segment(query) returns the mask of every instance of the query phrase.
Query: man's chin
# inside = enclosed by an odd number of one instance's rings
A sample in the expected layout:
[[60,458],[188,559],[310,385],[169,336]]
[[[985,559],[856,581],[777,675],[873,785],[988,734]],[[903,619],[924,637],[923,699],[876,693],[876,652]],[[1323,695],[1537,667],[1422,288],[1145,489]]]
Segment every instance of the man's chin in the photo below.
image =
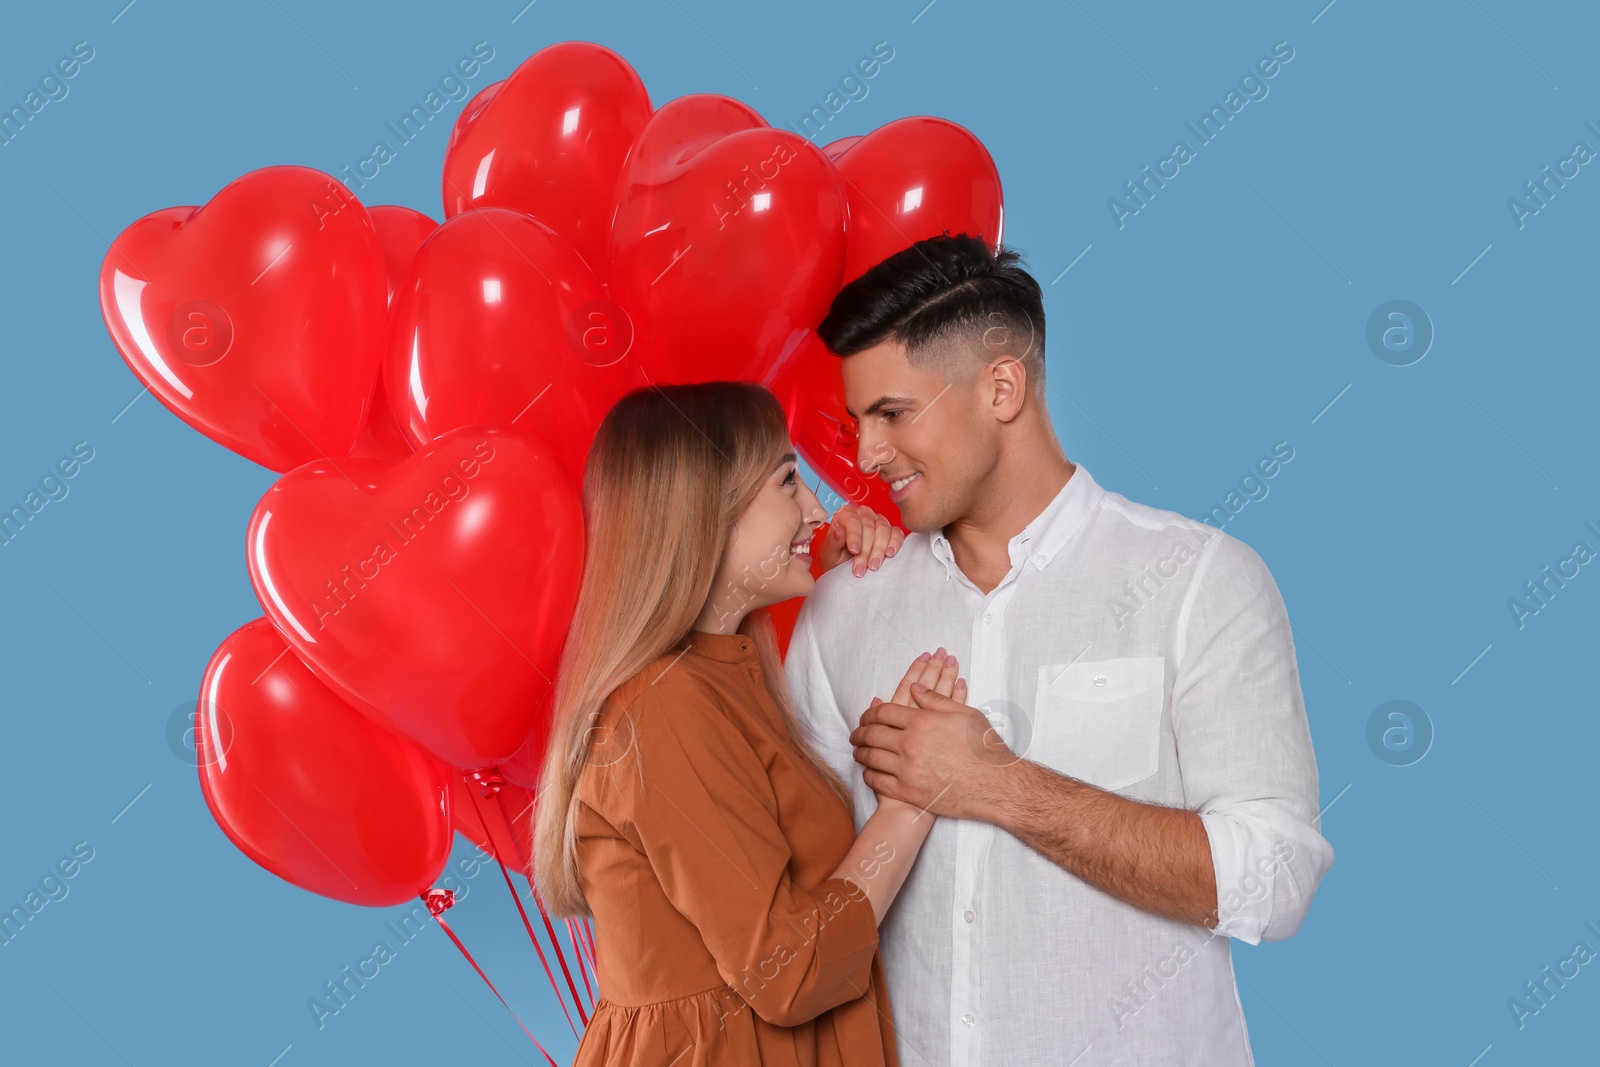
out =
[[941,531],[950,520],[940,516],[936,507],[929,506],[926,486],[918,484],[906,498],[900,501],[892,501],[898,510],[900,519],[900,525],[911,532],[932,533]]

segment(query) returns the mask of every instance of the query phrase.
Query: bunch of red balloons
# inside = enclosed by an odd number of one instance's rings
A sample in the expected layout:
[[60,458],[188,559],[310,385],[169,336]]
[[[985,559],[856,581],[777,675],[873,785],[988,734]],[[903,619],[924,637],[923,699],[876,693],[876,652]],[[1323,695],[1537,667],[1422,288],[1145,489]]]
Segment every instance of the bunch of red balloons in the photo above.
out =
[[[252,860],[301,887],[348,902],[388,906],[424,893],[443,869],[456,826],[527,871],[526,830],[549,729],[549,699],[582,568],[585,539],[578,491],[591,438],[607,409],[628,390],[649,383],[744,379],[766,383],[784,402],[799,451],[839,494],[898,518],[877,480],[859,477],[836,362],[813,333],[840,287],[888,255],[939,232],[981,234],[998,245],[1002,211],[998,172],[979,140],[948,120],[915,116],[821,148],[729,97],[696,93],[653,108],[641,79],[622,57],[593,43],[569,42],[547,47],[468,101],[450,136],[443,167],[443,225],[405,206],[363,206],[344,184],[314,169],[280,165],[243,174],[202,207],[167,207],[133,223],[112,243],[98,278],[102,316],[125,362],[160,401],[198,431],[282,475],[255,507],[245,540],[249,575],[265,614],[224,639],[207,667],[195,709],[202,793],[223,830]],[[498,789],[500,811],[491,825],[466,789]]]

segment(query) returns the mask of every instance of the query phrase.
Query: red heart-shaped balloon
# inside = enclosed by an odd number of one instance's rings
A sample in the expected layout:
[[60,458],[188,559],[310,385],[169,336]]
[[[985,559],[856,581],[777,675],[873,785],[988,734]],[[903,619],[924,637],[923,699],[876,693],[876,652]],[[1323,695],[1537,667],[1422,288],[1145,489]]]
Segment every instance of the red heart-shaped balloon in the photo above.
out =
[[594,269],[603,269],[616,178],[630,147],[651,116],[650,98],[640,77],[621,56],[595,43],[573,41],[551,45],[530,56],[502,83],[487,88],[472,100],[456,125],[443,167],[443,191],[446,219],[474,207],[503,206],[536,216],[566,238]]
[[374,205],[367,209],[379,238],[383,252],[389,305],[393,303],[394,298],[421,246],[438,228],[439,224],[426,214],[407,207],[396,205]]
[[492,427],[464,427],[442,436],[397,465],[356,458],[314,461],[278,479],[254,509],[248,532],[247,560],[254,588],[269,618],[311,669],[340,694],[456,767],[476,771],[515,753],[544,715],[577,592],[583,560],[582,513],[577,491],[545,443],[524,431]]
[[[391,307],[398,288],[421,245],[439,225],[429,216],[406,207],[394,205],[373,205],[368,210],[383,249],[389,300]],[[414,450],[394,417],[380,371],[360,434],[348,455],[396,462],[410,455]]]
[[392,308],[390,348],[382,371],[388,398],[403,431],[416,446],[465,425],[535,425],[578,486],[581,482],[590,442],[608,408],[630,388],[645,383],[634,362],[624,358],[631,343],[627,317],[606,299],[603,288],[567,241],[538,219],[501,207],[469,210],[448,220],[421,246]]
[[766,126],[755,112],[737,101],[711,94],[676,98],[658,110],[633,147],[620,182],[609,256],[610,295],[632,316],[642,361],[651,380],[698,381],[726,378],[760,380],[774,372],[822,318],[838,288],[844,253],[844,203],[836,172],[822,151],[798,135]]
[[274,166],[251,172],[226,185],[206,206],[169,208],[145,216],[118,235],[102,263],[99,279],[100,308],[110,335],[128,365],[160,401],[191,426],[229,448],[273,470],[284,471],[321,456],[344,456],[356,441],[377,376],[386,313],[383,250],[367,212],[348,189],[324,173],[300,166]]
[[831,160],[837,160],[844,151],[862,139],[862,135],[853,135],[838,139],[823,146],[823,153]]
[[498,769],[507,780],[529,789],[539,789],[544,760],[548,747],[551,724],[547,718],[537,725],[516,753],[501,762]]
[[945,231],[983,235],[992,250],[1000,243],[1003,218],[1002,193],[997,167],[979,139],[959,124],[935,117],[915,116],[892,121],[844,147],[834,159],[845,188],[849,206],[848,245],[842,279],[847,283],[893,253]]
[[213,654],[205,673],[194,719],[201,794],[220,827],[239,849],[262,867],[300,887],[344,902],[385,907],[414,898],[432,885],[448,859],[453,838],[451,780],[459,775],[420,747],[350,706],[306,669],[266,618],[240,626]]
[[472,126],[488,104],[505,84],[505,78],[487,85],[469,99],[456,119],[446,146],[446,159],[450,152]]

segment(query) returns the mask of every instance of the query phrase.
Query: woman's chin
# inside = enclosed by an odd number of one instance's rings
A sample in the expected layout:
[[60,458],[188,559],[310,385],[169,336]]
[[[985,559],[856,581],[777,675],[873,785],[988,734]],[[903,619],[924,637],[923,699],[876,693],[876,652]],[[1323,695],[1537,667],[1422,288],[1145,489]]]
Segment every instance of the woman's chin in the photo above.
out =
[[815,585],[815,579],[811,573],[811,557],[807,555],[798,555],[791,558],[787,566],[784,585],[785,591],[780,599],[788,599],[808,594]]

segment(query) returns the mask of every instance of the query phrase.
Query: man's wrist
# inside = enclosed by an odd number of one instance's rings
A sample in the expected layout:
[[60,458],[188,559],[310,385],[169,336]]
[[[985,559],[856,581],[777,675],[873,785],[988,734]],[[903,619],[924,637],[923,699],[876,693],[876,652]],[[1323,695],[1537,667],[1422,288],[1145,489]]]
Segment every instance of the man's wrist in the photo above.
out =
[[1033,765],[1021,757],[1011,761],[986,766],[978,779],[978,786],[971,792],[967,805],[970,817],[1013,833],[1019,806],[1016,800],[1019,790]]

